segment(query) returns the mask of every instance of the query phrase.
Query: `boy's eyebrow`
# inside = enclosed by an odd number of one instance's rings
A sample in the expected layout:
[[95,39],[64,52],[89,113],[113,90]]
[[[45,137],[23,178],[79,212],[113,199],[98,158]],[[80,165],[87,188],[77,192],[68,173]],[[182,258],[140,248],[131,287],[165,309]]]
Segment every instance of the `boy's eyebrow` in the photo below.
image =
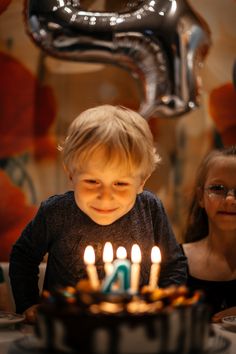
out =
[[[81,171],[80,173],[79,171],[79,175],[83,175],[84,179],[86,177],[90,179],[99,179],[96,174],[93,174],[93,172],[85,172]],[[116,178],[114,179],[116,180],[127,179],[131,179],[135,177],[135,174],[131,174],[129,175],[119,176]]]

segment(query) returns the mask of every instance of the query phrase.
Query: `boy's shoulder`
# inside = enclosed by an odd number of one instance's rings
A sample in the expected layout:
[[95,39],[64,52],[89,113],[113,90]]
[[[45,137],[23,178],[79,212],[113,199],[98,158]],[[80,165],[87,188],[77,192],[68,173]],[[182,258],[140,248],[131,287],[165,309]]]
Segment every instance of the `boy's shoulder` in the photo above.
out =
[[149,204],[151,206],[156,206],[160,207],[162,206],[162,202],[161,201],[156,194],[155,195],[152,191],[146,190],[143,191],[143,192],[138,195],[137,201],[143,203]]
[[56,208],[58,209],[72,206],[74,203],[74,193],[73,191],[69,191],[63,194],[59,194],[51,196],[47,199],[42,202],[41,205],[44,209],[52,209]]

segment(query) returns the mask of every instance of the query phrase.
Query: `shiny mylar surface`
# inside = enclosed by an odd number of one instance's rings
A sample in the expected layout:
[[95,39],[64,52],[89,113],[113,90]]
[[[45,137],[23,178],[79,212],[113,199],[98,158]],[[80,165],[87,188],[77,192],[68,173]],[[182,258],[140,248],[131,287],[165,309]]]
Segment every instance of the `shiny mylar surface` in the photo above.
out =
[[200,69],[210,45],[210,34],[207,24],[193,10],[188,4],[186,0],[150,0],[140,1],[130,11],[122,12],[112,12],[86,11],[81,8],[79,0],[26,0],[24,11],[28,31],[34,41],[50,55],[62,59],[82,62],[109,63],[119,66],[129,71],[138,81],[142,89],[140,109],[140,113],[147,118],[156,113],[161,116],[168,117],[173,117],[181,115],[193,109],[199,104],[199,100],[201,84]]

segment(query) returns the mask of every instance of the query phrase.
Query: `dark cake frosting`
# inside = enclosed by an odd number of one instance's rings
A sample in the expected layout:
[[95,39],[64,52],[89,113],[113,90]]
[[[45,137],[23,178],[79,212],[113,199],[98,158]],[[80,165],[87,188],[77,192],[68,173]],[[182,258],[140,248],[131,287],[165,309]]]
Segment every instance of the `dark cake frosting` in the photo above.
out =
[[143,288],[141,294],[133,296],[128,294],[108,295],[93,291],[85,283],[77,286],[64,288],[52,293],[44,292],[39,310],[36,328],[36,333],[47,349],[68,352],[73,351],[86,354],[152,354],[164,353],[187,354],[201,353],[205,348],[208,336],[208,327],[209,319],[201,292],[190,293],[186,287],[171,287],[164,289],[156,289],[150,292],[148,288]]

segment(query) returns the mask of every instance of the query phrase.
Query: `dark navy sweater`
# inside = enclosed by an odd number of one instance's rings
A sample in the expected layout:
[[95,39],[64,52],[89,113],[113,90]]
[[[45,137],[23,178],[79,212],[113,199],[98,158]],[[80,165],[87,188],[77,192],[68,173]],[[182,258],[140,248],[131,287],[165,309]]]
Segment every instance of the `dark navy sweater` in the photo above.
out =
[[96,256],[96,266],[101,280],[104,275],[104,270],[102,258],[102,253],[105,242],[110,240],[115,250],[120,246],[125,246],[130,259],[131,247],[135,242],[140,246],[142,254],[140,285],[148,284],[151,262],[150,256],[152,245],[159,245],[162,256],[161,271],[159,285],[164,287],[173,284],[182,284],[186,282],[186,258],[183,254],[174,236],[169,222],[161,202],[153,193],[145,191],[137,196],[135,204],[128,213],[110,225],[103,226],[97,224],[79,209],[75,201],[74,192],[70,191],[62,195],[54,195],[42,203],[35,217],[26,227],[13,247],[10,259],[10,266],[9,273],[17,312],[21,313],[29,307],[39,302],[38,277],[39,268],[38,267],[44,256],[48,253],[48,258],[44,283],[44,289],[52,290],[59,287],[76,284],[78,280],[87,277],[83,256],[86,246],[90,244],[94,247]]

